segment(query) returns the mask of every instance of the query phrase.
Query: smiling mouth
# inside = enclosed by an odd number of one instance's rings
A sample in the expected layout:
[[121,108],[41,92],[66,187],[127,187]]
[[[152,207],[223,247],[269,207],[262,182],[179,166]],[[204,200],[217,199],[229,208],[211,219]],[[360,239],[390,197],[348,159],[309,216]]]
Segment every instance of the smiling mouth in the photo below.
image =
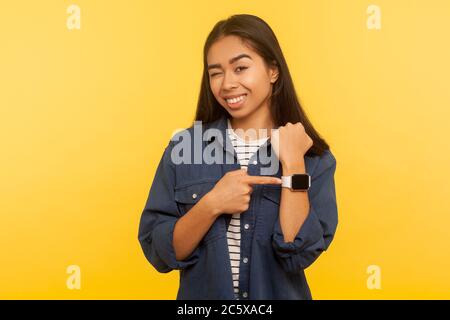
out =
[[237,107],[243,104],[243,103],[246,99],[247,94],[244,94],[238,97],[229,99],[225,99],[226,102],[229,107],[234,108],[232,107]]

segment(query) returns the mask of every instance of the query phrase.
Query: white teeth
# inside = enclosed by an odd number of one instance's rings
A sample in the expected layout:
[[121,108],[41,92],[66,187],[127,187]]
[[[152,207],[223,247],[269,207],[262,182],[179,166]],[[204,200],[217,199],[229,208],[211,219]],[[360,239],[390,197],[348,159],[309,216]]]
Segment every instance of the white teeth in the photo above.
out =
[[227,99],[225,100],[229,103],[236,103],[242,100],[243,100],[245,95],[241,95],[243,96],[240,96],[236,98]]

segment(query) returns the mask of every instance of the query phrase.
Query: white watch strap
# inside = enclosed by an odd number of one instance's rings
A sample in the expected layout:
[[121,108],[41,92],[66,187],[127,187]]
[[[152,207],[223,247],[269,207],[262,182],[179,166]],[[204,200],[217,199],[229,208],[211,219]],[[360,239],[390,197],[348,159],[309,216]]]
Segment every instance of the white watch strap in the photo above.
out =
[[281,176],[282,183],[282,187],[291,188],[292,186],[292,176]]

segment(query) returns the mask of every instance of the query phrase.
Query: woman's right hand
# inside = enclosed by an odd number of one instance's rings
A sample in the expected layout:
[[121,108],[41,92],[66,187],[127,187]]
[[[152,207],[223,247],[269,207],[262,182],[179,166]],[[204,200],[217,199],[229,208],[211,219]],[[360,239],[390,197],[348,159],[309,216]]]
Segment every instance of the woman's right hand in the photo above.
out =
[[252,176],[248,174],[246,169],[241,169],[228,172],[220,179],[208,194],[209,201],[211,201],[210,205],[214,208],[218,215],[223,214],[239,214],[246,211],[249,207],[250,197],[253,190],[252,184],[281,184],[282,182],[280,178],[265,176]]

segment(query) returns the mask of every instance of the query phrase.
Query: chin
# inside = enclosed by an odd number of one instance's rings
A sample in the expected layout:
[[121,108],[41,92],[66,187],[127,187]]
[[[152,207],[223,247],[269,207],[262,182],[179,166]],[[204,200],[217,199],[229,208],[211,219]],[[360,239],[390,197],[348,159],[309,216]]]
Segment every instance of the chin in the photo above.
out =
[[250,114],[244,110],[228,110],[228,112],[233,118],[238,119],[244,118],[248,116]]
[[233,110],[228,110],[229,114],[233,116],[233,118],[239,119],[240,118],[242,119],[247,117],[251,115],[255,110],[250,110],[247,108],[241,108],[243,109]]

